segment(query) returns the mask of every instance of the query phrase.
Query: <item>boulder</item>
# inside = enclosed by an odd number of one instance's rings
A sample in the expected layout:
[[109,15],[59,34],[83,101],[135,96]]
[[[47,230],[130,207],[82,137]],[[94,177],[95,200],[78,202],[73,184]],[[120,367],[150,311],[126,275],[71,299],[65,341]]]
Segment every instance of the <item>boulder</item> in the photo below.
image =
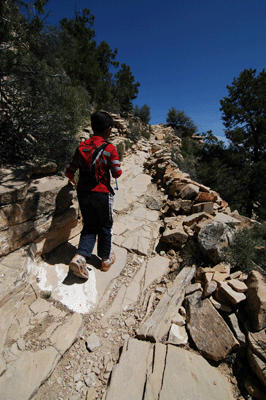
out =
[[204,254],[210,258],[213,262],[218,263],[220,260],[223,247],[228,246],[231,242],[233,238],[234,232],[232,228],[221,222],[210,221],[208,224],[202,227],[198,235],[198,242],[201,249]]

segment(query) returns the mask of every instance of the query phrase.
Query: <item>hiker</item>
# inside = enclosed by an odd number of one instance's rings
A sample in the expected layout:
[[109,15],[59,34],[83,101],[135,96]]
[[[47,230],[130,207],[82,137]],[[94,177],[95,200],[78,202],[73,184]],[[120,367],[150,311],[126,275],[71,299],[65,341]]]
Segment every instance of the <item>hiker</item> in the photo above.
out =
[[[122,174],[118,154],[115,146],[107,142],[113,126],[113,119],[108,113],[99,111],[91,115],[91,126],[94,134],[91,138],[80,143],[75,152],[72,160],[66,170],[66,174],[68,178],[77,188],[78,199],[81,212],[83,219],[83,226],[77,251],[69,266],[75,275],[84,278],[88,278],[88,272],[86,263],[86,259],[90,259],[96,240],[96,236],[98,236],[97,254],[101,259],[101,270],[107,272],[116,259],[112,246],[113,206],[114,192],[110,184],[110,172],[113,177],[117,178]],[[77,184],[74,174],[79,168],[79,179]]]

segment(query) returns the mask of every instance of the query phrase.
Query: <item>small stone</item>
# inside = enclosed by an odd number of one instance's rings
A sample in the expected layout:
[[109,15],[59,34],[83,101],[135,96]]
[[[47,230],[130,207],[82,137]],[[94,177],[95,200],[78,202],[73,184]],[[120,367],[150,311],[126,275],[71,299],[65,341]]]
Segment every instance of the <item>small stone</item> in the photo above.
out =
[[132,317],[127,318],[125,321],[126,326],[131,327],[129,326],[134,326],[136,321],[135,321],[134,317],[130,316]]
[[92,367],[92,370],[90,370],[96,374],[96,375],[100,375],[100,371],[101,372],[99,368],[97,367]]
[[222,282],[226,280],[224,279],[226,279],[228,275],[224,273],[218,272],[220,271],[215,271],[214,276],[213,274],[212,280],[218,282]]
[[169,255],[174,256],[175,256],[175,251],[172,249],[171,248],[168,252]]
[[89,337],[86,342],[86,346],[88,350],[92,352],[98,349],[100,345],[100,343],[99,339],[95,333],[92,333]]
[[172,324],[169,335],[168,343],[174,344],[177,345],[184,345],[188,343],[188,336],[186,330],[184,326],[181,327],[174,324]]
[[109,361],[106,366],[105,372],[111,372],[113,368],[113,362],[111,361]]
[[218,264],[214,267],[213,266],[213,270],[218,271],[218,272],[226,274],[228,277],[230,273],[230,264],[223,262],[222,262]]
[[97,391],[93,388],[89,388],[86,395],[86,400],[95,400],[98,396],[98,395]]
[[79,392],[81,391],[84,386],[83,382],[79,381],[76,386],[76,391]]
[[60,385],[62,385],[63,381],[64,380],[60,377],[57,378],[57,383]]
[[78,373],[74,375],[74,382],[77,383],[80,379],[82,375],[81,373]]
[[229,275],[227,279],[229,280],[232,279],[239,279],[237,278],[241,277],[242,273],[241,271],[237,271]]
[[162,294],[164,294],[166,292],[166,288],[164,287],[157,287],[155,290],[155,292]]
[[186,320],[186,310],[182,305],[179,310],[180,315],[184,317]]
[[110,355],[105,354],[103,360],[103,365],[106,366],[108,362],[110,357],[108,356]]
[[207,282],[211,282],[214,274],[213,272],[206,272],[204,275],[205,280],[206,284]]
[[130,336],[128,334],[124,334],[123,333],[122,338],[124,341],[129,339]]
[[95,373],[91,372],[91,373],[84,377],[84,381],[86,385],[86,386],[91,387],[97,386],[98,382],[99,382],[97,376],[96,377]]
[[178,326],[182,326],[185,325],[185,321],[184,317],[180,314],[179,313],[177,314],[173,317],[171,322],[176,325]]
[[217,288],[217,282],[215,281],[210,281],[212,282],[207,282],[204,288],[204,296],[207,297],[211,295],[213,293],[214,293]]
[[46,312],[48,312],[50,307],[50,303],[43,299],[39,298],[33,302],[30,306],[31,311],[35,314]]
[[188,295],[194,293],[195,291],[202,290],[201,285],[200,283],[193,283],[195,284],[191,284],[186,287],[186,292],[185,290],[186,295]]

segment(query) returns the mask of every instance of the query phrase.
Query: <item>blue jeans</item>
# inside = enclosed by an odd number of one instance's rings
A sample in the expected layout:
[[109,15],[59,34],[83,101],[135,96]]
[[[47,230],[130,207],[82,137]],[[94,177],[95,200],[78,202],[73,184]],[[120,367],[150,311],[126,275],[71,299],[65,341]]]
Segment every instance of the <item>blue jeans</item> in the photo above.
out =
[[78,199],[83,220],[83,229],[81,233],[77,254],[90,258],[96,241],[96,237],[98,236],[97,252],[99,257],[103,259],[108,259],[111,253],[112,247],[112,237],[113,215],[113,206],[114,196],[110,193],[106,193],[87,191],[89,192],[82,191],[78,191]]

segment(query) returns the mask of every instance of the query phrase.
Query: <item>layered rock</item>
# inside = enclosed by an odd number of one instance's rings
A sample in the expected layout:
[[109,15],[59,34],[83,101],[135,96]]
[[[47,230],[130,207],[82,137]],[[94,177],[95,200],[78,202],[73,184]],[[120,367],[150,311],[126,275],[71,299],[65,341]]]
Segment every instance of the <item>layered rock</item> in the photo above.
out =
[[[1,224],[0,233],[0,256],[6,255],[28,244],[37,242],[37,253],[42,254],[46,253],[80,232],[81,228],[81,223],[77,218],[78,212],[78,208],[75,191],[67,179],[52,175],[54,171],[54,164],[49,167],[45,166],[37,169],[32,167],[6,170],[2,171],[2,192],[0,198],[1,202],[0,207],[0,220]],[[49,176],[43,176],[42,174],[49,174]]]

